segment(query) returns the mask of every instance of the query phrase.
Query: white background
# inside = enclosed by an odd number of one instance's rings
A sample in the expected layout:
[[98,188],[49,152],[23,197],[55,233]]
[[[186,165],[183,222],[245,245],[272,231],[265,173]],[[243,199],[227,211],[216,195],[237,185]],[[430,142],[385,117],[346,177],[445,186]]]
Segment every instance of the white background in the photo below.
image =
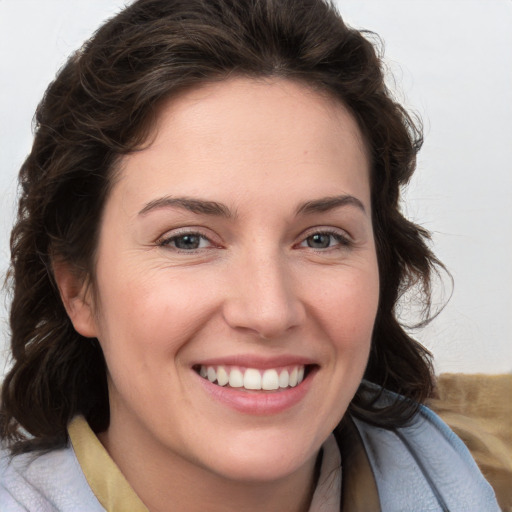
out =
[[[349,25],[377,32],[385,40],[387,68],[394,75],[399,99],[424,119],[426,141],[419,160],[417,173],[406,194],[405,212],[433,233],[435,251],[454,276],[455,285],[451,300],[440,316],[418,336],[436,356],[436,371],[501,373],[512,371],[512,0],[337,0],[341,11]],[[107,18],[119,10],[125,2],[120,0],[0,0],[0,190],[0,272],[5,273],[8,263],[8,237],[15,210],[17,170],[31,146],[31,118],[46,86],[69,55]],[[8,332],[5,304],[9,299],[4,292],[0,302],[0,376],[4,367],[2,355],[7,356]]]

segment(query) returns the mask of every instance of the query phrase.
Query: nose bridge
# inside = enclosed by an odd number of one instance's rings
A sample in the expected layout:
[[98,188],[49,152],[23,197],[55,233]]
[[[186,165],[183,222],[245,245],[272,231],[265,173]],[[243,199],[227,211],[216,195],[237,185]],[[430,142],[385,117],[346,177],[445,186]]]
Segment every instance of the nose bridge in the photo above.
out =
[[226,321],[234,328],[247,330],[253,332],[262,338],[269,339],[283,334],[291,328],[300,324],[304,315],[303,307],[298,296],[291,267],[278,249],[261,248],[245,252],[238,258],[236,271],[232,273],[232,279],[230,296],[225,305],[224,312]]

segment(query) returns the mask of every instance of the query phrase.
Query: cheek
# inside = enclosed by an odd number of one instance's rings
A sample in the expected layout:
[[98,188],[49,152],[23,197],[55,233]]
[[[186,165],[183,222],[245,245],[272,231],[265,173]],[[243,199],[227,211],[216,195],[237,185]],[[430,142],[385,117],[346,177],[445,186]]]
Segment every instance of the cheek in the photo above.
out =
[[175,355],[190,338],[207,323],[215,307],[211,288],[207,288],[210,293],[198,293],[200,283],[192,282],[184,278],[176,279],[164,272],[139,274],[104,272],[99,291],[100,299],[97,310],[98,337],[107,358],[121,362],[141,365],[153,358],[159,359],[163,362],[166,356]]
[[338,345],[348,350],[352,349],[356,350],[370,345],[379,299],[379,282],[376,264],[365,271],[339,272],[339,275],[324,284],[323,288],[317,290],[317,298],[315,306],[317,315],[321,317],[323,325],[329,333],[330,337]]

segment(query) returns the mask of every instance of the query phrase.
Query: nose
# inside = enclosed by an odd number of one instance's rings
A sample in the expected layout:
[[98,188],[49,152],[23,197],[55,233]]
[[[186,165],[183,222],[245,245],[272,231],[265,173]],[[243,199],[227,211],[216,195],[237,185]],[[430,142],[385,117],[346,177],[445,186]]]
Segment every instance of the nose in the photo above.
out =
[[277,254],[253,255],[242,259],[231,274],[229,281],[228,299],[224,302],[223,313],[225,321],[234,329],[252,333],[262,339],[274,339],[284,335],[289,331],[301,325],[305,318],[306,313],[304,306],[297,293],[297,283],[289,264]]

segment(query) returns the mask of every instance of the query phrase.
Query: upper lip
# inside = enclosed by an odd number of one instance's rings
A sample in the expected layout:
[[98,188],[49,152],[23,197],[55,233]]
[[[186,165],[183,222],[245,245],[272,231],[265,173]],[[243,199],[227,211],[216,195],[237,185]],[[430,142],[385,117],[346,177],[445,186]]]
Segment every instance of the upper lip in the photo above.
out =
[[231,355],[230,356],[210,358],[198,361],[192,366],[235,366],[259,369],[268,369],[296,365],[308,365],[319,364],[311,358],[295,355],[283,355],[270,357],[266,356],[250,355]]

